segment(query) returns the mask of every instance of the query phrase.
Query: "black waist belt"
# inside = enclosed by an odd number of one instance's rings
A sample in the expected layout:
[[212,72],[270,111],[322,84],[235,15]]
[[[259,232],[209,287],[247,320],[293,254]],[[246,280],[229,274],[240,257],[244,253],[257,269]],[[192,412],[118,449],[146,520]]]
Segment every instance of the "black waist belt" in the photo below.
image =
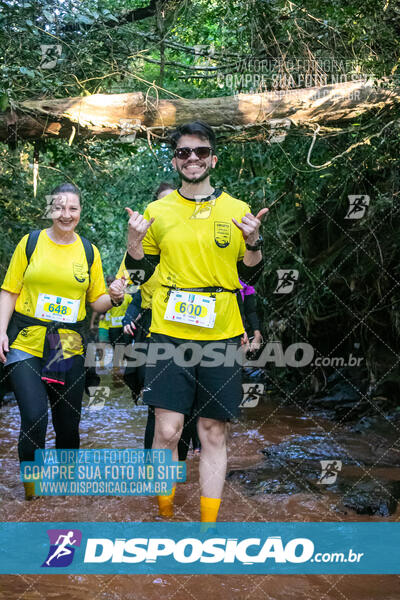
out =
[[69,366],[68,359],[64,359],[62,348],[59,329],[68,329],[80,334],[83,343],[83,333],[84,321],[82,320],[75,323],[68,323],[56,321],[47,322],[14,311],[9,324],[7,332],[10,347],[24,327],[39,326],[46,328],[45,338],[43,352],[43,357],[44,365],[41,371],[41,378],[46,381],[63,385],[65,384],[65,373]]
[[167,302],[172,291],[182,291],[198,293],[208,293],[212,294],[212,295],[216,293],[227,292],[235,294],[242,288],[233,289],[233,290],[222,287],[211,287],[189,288],[179,288],[174,286],[170,286],[162,284],[162,287],[168,288],[167,298],[166,296],[165,302]]

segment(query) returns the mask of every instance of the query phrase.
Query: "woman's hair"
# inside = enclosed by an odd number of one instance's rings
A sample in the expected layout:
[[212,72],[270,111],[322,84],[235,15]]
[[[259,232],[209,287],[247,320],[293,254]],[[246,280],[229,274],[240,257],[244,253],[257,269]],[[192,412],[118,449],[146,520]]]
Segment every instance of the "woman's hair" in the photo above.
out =
[[74,185],[70,183],[66,182],[59,185],[54,188],[51,193],[51,196],[57,196],[64,193],[71,193],[77,195],[79,199],[81,194],[79,189]]
[[162,181],[159,186],[155,193],[155,199],[158,199],[158,196],[163,192],[168,189],[174,190],[176,189],[174,184],[170,183],[171,182]]

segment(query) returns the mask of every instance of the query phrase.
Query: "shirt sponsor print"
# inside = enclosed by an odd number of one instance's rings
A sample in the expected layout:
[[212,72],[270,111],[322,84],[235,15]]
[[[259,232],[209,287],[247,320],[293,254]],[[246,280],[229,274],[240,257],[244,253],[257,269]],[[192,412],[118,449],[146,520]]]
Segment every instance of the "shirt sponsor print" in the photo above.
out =
[[231,226],[229,222],[214,221],[214,240],[218,247],[223,248],[227,247],[230,243],[231,237]]
[[72,265],[73,269],[74,279],[80,283],[84,283],[86,280],[88,274],[87,271],[87,267],[80,263],[78,263],[74,262]]

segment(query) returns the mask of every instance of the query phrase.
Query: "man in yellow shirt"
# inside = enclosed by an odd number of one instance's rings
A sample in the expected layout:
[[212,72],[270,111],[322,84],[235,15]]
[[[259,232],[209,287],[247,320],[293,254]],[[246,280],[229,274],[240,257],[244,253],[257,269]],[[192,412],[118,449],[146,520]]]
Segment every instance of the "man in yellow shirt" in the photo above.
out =
[[[255,218],[246,204],[211,186],[210,173],[217,163],[214,132],[206,123],[199,121],[178,127],[170,139],[175,154],[171,162],[182,178],[182,187],[160,200],[149,204],[143,216],[129,209],[128,244],[126,268],[131,271],[137,269],[144,271],[146,281],[159,261],[159,285],[153,294],[153,313],[150,331],[153,343],[173,350],[188,349],[188,341],[201,349],[212,340],[222,340],[226,346],[239,346],[243,328],[235,293],[240,289],[239,276],[247,283],[254,283],[262,269],[261,239],[259,235],[260,219],[269,209],[262,209]],[[196,360],[188,365],[172,358],[147,365],[143,402],[155,407],[156,424],[153,448],[170,448],[177,460],[177,444],[181,434],[185,414],[190,414],[194,406],[194,415],[198,417],[198,431],[202,447],[200,465],[201,521],[212,522],[217,518],[226,472],[226,422],[236,415],[241,397],[241,370],[239,365],[218,367]],[[167,517],[173,514],[174,489],[170,495],[158,497],[160,514]]]

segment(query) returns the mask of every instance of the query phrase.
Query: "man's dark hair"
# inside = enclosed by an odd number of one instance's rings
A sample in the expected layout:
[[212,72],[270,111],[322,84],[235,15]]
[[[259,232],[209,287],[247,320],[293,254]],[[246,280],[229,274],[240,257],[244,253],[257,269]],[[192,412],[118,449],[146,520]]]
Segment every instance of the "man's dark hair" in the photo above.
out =
[[195,135],[202,139],[207,140],[209,143],[214,153],[215,150],[216,140],[214,132],[210,125],[201,120],[197,120],[189,123],[178,126],[176,130],[171,133],[170,138],[170,143],[173,150],[175,150],[178,142],[181,137],[185,135]]
[[68,182],[59,185],[55,187],[52,191],[50,195],[52,196],[56,196],[65,193],[72,193],[78,196],[79,200],[81,194],[79,189],[74,185]]
[[155,193],[155,199],[158,199],[159,194],[163,192],[168,189],[175,190],[176,188],[176,186],[170,182],[162,181],[157,189]]

